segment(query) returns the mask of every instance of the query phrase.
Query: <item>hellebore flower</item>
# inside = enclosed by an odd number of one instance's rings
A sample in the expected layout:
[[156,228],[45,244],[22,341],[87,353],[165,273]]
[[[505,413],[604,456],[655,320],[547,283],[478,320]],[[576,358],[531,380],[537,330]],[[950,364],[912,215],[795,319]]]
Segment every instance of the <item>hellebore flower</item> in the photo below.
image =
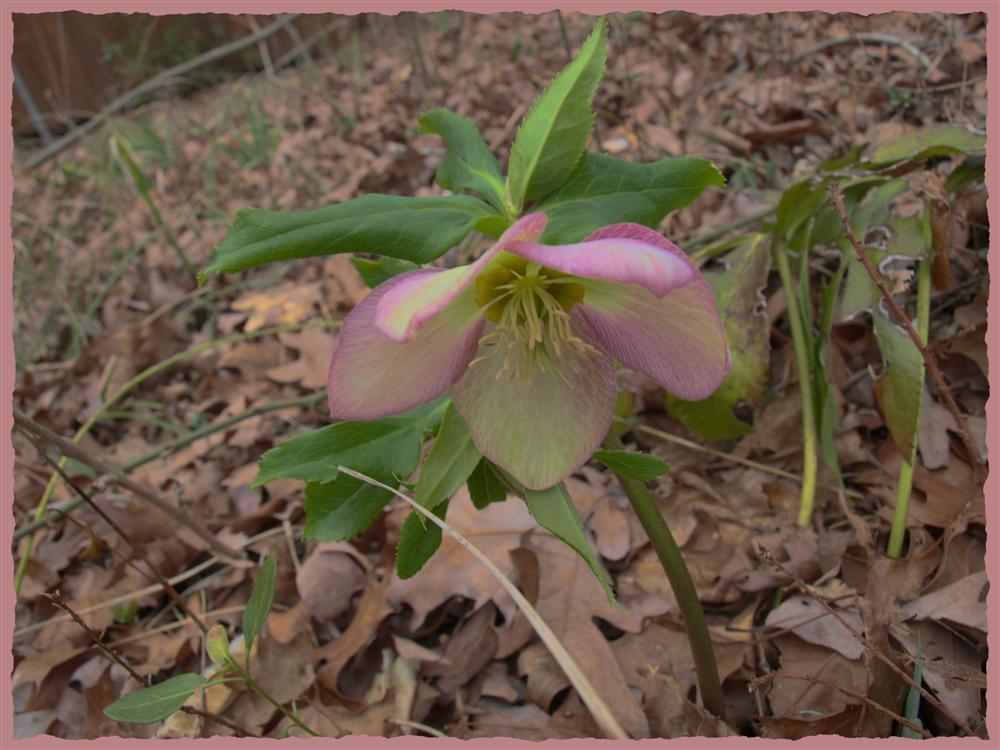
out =
[[601,229],[579,243],[554,247],[537,243],[548,219],[543,212],[522,217],[475,263],[452,269],[418,269],[392,278],[377,287],[345,319],[327,379],[329,404],[334,419],[368,420],[398,414],[448,392],[482,454],[530,489],[543,489],[560,481],[588,460],[611,426],[616,395],[613,360],[647,375],[672,394],[689,401],[707,398],[719,385],[730,367],[729,351],[711,289],[686,255],[657,232],[636,224],[617,224]]

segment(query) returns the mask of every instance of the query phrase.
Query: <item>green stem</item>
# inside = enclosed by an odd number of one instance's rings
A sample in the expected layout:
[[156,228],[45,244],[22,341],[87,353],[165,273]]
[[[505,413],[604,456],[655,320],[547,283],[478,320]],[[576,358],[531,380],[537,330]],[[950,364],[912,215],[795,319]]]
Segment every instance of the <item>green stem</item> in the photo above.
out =
[[[328,322],[318,323],[303,323],[265,328],[246,333],[236,334],[200,343],[156,363],[140,373],[123,385],[96,410],[72,438],[73,442],[79,442],[108,410],[134,388],[143,382],[179,362],[203,352],[225,345],[285,332],[289,332],[318,327],[332,327],[340,324],[340,321]],[[19,591],[33,547],[33,537],[28,537],[24,543],[15,578],[15,594]],[[43,518],[50,499],[59,480],[59,475],[54,471],[35,510],[34,520],[38,521]],[[59,463],[61,468],[65,466],[67,460],[64,456]]]
[[[695,664],[699,688],[704,707],[716,716],[723,717],[724,705],[718,669],[712,644],[698,595],[677,544],[647,488],[643,482],[626,478],[616,473],[617,478],[644,528],[667,576],[681,612]],[[624,450],[622,440],[613,432],[609,432],[603,443],[603,447],[610,450]]]
[[775,240],[774,253],[784,289],[798,373],[802,404],[803,440],[803,475],[798,522],[799,526],[808,526],[812,518],[815,498],[818,463],[817,442],[814,407],[811,383],[810,354],[803,319],[799,305],[799,296],[798,287],[793,281],[785,249],[779,240]]
[[[896,502],[887,550],[888,555],[896,560],[902,555],[904,538],[906,533],[909,506],[912,487],[914,468],[917,458],[918,431],[914,429],[911,456],[902,462],[899,473]],[[932,261],[928,258],[923,258],[918,265],[917,308],[917,332],[924,343],[928,341],[930,309]],[[923,385],[921,381],[921,396],[923,392]]]
[[231,666],[240,676],[249,688],[260,695],[272,705],[277,710],[285,716],[295,725],[312,736],[322,736],[301,721],[294,713],[289,711],[282,705],[264,688],[251,677],[248,670],[245,670],[232,660]]

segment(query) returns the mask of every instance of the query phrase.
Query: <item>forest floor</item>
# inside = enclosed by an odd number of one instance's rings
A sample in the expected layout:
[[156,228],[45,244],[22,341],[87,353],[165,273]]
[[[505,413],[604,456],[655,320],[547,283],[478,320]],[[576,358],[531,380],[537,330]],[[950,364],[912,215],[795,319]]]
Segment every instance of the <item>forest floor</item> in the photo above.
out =
[[[566,13],[564,38],[558,16],[442,14],[420,18],[365,17],[340,30],[344,54],[145,103],[36,170],[14,169],[16,407],[95,458],[117,467],[203,523],[230,547],[278,557],[276,604],[254,666],[267,688],[322,734],[509,736],[533,739],[600,736],[575,690],[504,592],[450,539],[416,578],[396,579],[391,562],[405,508],[394,503],[374,526],[349,544],[305,542],[302,485],[286,479],[253,489],[259,455],[290,436],[328,422],[323,391],[337,323],[368,291],[343,255],[276,265],[195,287],[170,238],[202,268],[239,208],[309,209],[370,192],[429,195],[442,141],[416,130],[420,112],[444,105],[474,120],[502,162],[526,107],[589,33],[592,18]],[[475,512],[466,497],[454,501],[448,520],[513,577],[535,577],[538,609],[596,685],[632,736],[736,735],[787,738],[829,733],[886,737],[901,730],[875,695],[912,687],[871,656],[873,623],[883,650],[907,677],[919,663],[925,690],[905,710],[934,736],[985,732],[985,530],[983,487],[933,386],[924,400],[906,557],[894,564],[884,555],[901,460],[879,409],[876,390],[882,360],[867,316],[835,321],[828,375],[841,400],[835,445],[848,491],[822,470],[813,524],[796,525],[802,467],[801,400],[782,284],[774,271],[759,293],[769,327],[769,384],[759,403],[745,408],[754,430],[739,440],[709,441],[688,432],[665,408],[662,392],[640,376],[622,375],[637,415],[624,439],[668,461],[672,471],[652,486],[690,568],[713,634],[727,701],[726,722],[697,706],[693,664],[670,586],[614,478],[594,464],[567,482],[614,584],[622,606],[612,607],[584,564],[550,542],[519,501]],[[946,14],[700,16],[612,15],[607,73],[596,97],[597,124],[590,148],[638,162],[686,154],[713,159],[729,181],[668,218],[659,229],[688,251],[757,226],[788,186],[855,146],[875,147],[913,128],[940,122],[986,127],[985,17]],[[47,595],[55,591],[141,674],[157,680],[206,665],[199,630],[142,565],[132,544],[177,589],[200,618],[238,630],[256,566],[227,559],[85,462],[69,460],[65,473],[107,513],[124,537],[59,480],[41,525],[31,524],[53,470],[37,446],[15,432],[15,561],[34,540],[20,586],[14,637],[15,732],[72,738],[225,735],[233,729],[181,713],[161,725],[118,724],[101,710],[135,685]],[[930,346],[978,441],[985,435],[988,228],[982,184],[953,195],[949,223],[950,279],[931,299]],[[280,737],[289,723],[253,693],[225,689],[216,711],[249,733]],[[112,134],[131,148],[160,221],[109,150]],[[831,269],[819,256],[809,278],[818,291]],[[902,299],[912,298],[905,269],[898,275]]]

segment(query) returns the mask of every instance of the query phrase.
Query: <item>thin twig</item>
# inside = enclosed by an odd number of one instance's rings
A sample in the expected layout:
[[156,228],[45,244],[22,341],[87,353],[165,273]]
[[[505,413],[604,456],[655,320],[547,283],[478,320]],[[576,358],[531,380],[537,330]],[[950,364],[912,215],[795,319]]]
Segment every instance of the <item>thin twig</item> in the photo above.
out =
[[935,357],[924,344],[909,318],[896,302],[880,275],[868,257],[865,249],[852,230],[838,183],[831,182],[829,188],[831,200],[836,209],[847,237],[854,249],[860,261],[898,322],[919,351],[949,410],[955,419],[962,441],[976,468],[977,479],[981,481],[985,464],[971,435],[965,418],[957,404],[950,389],[945,380]]
[[[207,632],[207,628],[203,621],[189,608],[184,600],[176,590],[148,559],[142,550],[122,528],[94,501],[92,497],[77,484],[54,459],[50,457],[39,439],[18,426],[19,430],[30,440],[44,460],[57,471],[66,483],[127,543],[135,556],[142,560],[170,597],[186,615],[192,619],[203,633]],[[140,573],[137,566],[132,566]]]
[[48,146],[27,161],[27,168],[32,169],[47,161],[74,143],[87,133],[93,130],[113,115],[123,109],[136,98],[177,80],[181,76],[201,66],[227,56],[250,46],[282,29],[302,14],[292,13],[282,17],[260,31],[216,48],[168,69],[126,92],[114,100],[99,113],[77,128],[71,131]]
[[[701,445],[693,441],[641,424],[637,424],[629,428],[635,431],[642,432],[682,446],[688,449],[703,453],[731,463],[741,465],[788,479],[800,483],[804,480],[801,476],[785,470]],[[857,499],[864,499],[864,494],[854,490],[845,490],[845,495]],[[835,492],[841,489],[833,485],[817,482],[817,486]],[[630,420],[619,417],[615,417],[616,422],[628,425]]]
[[[148,686],[149,682],[148,678],[143,678],[114,647],[104,643],[98,634],[87,625],[80,615],[63,600],[59,591],[45,595],[53,604],[63,611],[86,632],[90,639],[106,658],[122,667],[128,674],[140,684]],[[239,737],[258,737],[260,736],[242,728],[225,717],[190,706],[181,706],[180,710],[186,713],[200,716],[229,728]]]
[[13,412],[15,424],[54,446],[64,455],[75,459],[102,474],[108,475],[117,484],[127,489],[168,516],[175,522],[187,528],[208,544],[210,548],[218,554],[233,558],[241,557],[239,553],[221,542],[205,526],[183,511],[160,497],[155,491],[124,474],[118,469],[91,455],[76,443],[65,439],[43,426],[37,423],[15,406]]
[[866,637],[845,620],[830,604],[799,576],[773,557],[765,548],[757,547],[760,557],[774,566],[796,583],[804,593],[808,594],[822,606],[845,628],[850,632],[853,637],[861,643],[864,648],[898,675],[906,684],[920,692],[925,699],[970,736],[976,736],[970,727],[952,711],[923,687],[915,682],[910,675],[896,665],[892,659],[870,644]]
[[601,730],[608,739],[629,739],[629,736],[621,726],[614,714],[549,626],[516,586],[476,547],[450,525],[403,493],[366,475],[344,466],[337,466],[339,471],[369,484],[391,492],[442,529],[486,567],[516,603],[575,688]]
[[[128,473],[167,454],[175,452],[203,438],[224,430],[238,423],[262,414],[285,409],[311,406],[325,398],[325,392],[318,392],[310,395],[271,402],[244,411],[224,419],[218,419],[207,425],[161,445],[152,451],[122,465],[119,470]],[[48,523],[48,517],[44,516],[19,527],[14,533],[12,540],[16,541],[40,528]],[[84,502],[80,499],[76,498],[65,503],[49,507],[49,514],[68,514]]]
[[[81,614],[85,615],[138,599],[142,597],[159,593],[162,589],[161,584],[155,583],[138,590],[128,592],[96,603],[80,610]],[[206,570],[219,563],[233,564],[234,560],[220,556],[214,556],[188,570],[178,574],[168,579],[169,583],[174,586],[199,575]],[[40,630],[54,623],[70,621],[69,617],[58,615],[43,621],[24,626],[15,630],[13,634],[15,638]],[[274,527],[250,538],[240,545],[241,550],[249,547],[257,542],[283,532],[282,527]]]
[[929,58],[913,44],[896,36],[880,33],[861,32],[853,34],[851,36],[826,40],[792,57],[789,63],[793,65],[806,58],[832,47],[857,42],[875,44],[882,44],[888,46],[897,46],[903,49],[912,56],[916,58],[925,71],[932,69],[933,63]]
[[783,671],[767,673],[751,680],[749,684],[750,688],[756,690],[763,684],[770,682],[777,678],[783,678],[799,680],[811,683],[837,691],[855,701],[860,702],[888,716],[900,724],[920,734],[926,738],[932,737],[931,732],[905,718],[874,700],[868,697],[849,690],[831,681],[809,675],[803,675]]

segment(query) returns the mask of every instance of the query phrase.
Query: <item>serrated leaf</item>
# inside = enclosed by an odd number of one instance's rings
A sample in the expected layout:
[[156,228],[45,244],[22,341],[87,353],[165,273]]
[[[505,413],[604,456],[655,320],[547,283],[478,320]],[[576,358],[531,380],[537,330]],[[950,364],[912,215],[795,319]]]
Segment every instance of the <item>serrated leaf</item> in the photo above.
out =
[[351,261],[361,277],[364,284],[372,289],[390,278],[405,272],[421,268],[418,264],[399,259],[387,257],[381,257],[376,260],[351,256]]
[[560,483],[548,489],[536,491],[523,488],[522,496],[530,512],[537,522],[578,553],[601,584],[609,600],[616,602],[611,580],[600,561],[589,540],[579,515],[564,484]]
[[[393,496],[391,492],[345,474],[341,474],[330,483],[307,482],[305,508],[307,520],[303,536],[321,542],[349,540],[366,531],[377,518]],[[394,481],[390,478],[373,477],[390,483]]]
[[266,452],[261,458],[259,472],[252,486],[257,487],[275,479],[283,477],[326,483],[339,475],[338,466],[345,465],[370,476],[385,477],[407,477],[415,470],[419,460],[423,434],[422,424],[416,420],[403,417],[390,417],[368,422],[341,422],[299,435]]
[[[396,569],[398,577],[404,580],[413,576],[420,570],[441,546],[442,536],[442,529],[422,516],[418,511],[412,510],[404,522],[396,552]],[[439,518],[444,519],[448,509],[448,501],[439,504],[433,511]]]
[[634,222],[655,228],[667,213],[690,204],[708,186],[724,186],[725,179],[711,161],[695,157],[665,158],[651,163],[633,163],[607,155],[587,153],[562,187],[546,196],[533,208],[547,213],[549,219],[542,240],[551,244],[564,244],[578,241],[601,227],[620,222]]
[[985,148],[986,139],[984,135],[978,134],[967,128],[949,124],[941,124],[911,131],[891,140],[874,151],[869,159],[863,162],[863,166],[870,168],[880,168],[906,160],[923,159],[939,156],[946,156],[960,153],[965,154],[982,153]]
[[713,395],[701,401],[685,401],[665,393],[667,410],[686,427],[700,436],[711,439],[735,439],[750,433],[753,427],[736,417],[733,408],[742,403],[753,408],[761,403],[769,382],[770,350],[770,325],[762,310],[761,293],[766,284],[771,264],[768,239],[763,235],[757,234],[750,237],[726,257],[728,268],[721,274],[705,274],[715,294],[732,358],[732,368]]
[[651,455],[627,450],[598,450],[593,454],[593,458],[612,471],[626,478],[641,481],[651,481],[669,472],[669,465],[663,460]]
[[449,405],[434,444],[429,452],[414,490],[414,499],[422,506],[432,509],[442,502],[450,498],[467,480],[482,458],[482,454],[474,443],[464,422],[453,406]]
[[507,497],[507,490],[493,469],[488,459],[483,458],[472,472],[468,479],[467,484],[472,502],[479,511],[483,509],[492,503],[505,501]]
[[504,181],[498,163],[476,127],[470,120],[446,109],[436,109],[422,115],[419,120],[421,132],[438,134],[445,139],[447,151],[436,172],[436,180],[441,187],[451,191],[470,190],[478,193],[499,211],[503,211]]
[[199,674],[189,673],[175,676],[155,685],[138,690],[116,701],[104,709],[104,713],[112,720],[145,724],[163,720],[181,708],[185,703],[206,680]]
[[237,212],[235,221],[221,244],[214,250],[212,262],[200,275],[201,280],[210,272],[233,273],[277,261],[349,252],[378,254],[423,264],[438,257],[465,237],[479,221],[496,215],[494,210],[478,199],[463,195],[415,197],[369,194],[353,200],[310,211],[285,212],[246,207]]
[[244,609],[242,618],[245,647],[248,662],[251,649],[254,641],[262,630],[271,611],[275,594],[277,558],[272,551],[267,556],[259,569],[257,578],[248,601]]
[[518,131],[510,154],[506,187],[506,200],[512,215],[518,215],[526,201],[537,199],[561,186],[572,172],[584,152],[594,121],[592,99],[603,74],[605,65],[607,28],[605,19],[601,18],[575,58],[558,74],[532,105]]

